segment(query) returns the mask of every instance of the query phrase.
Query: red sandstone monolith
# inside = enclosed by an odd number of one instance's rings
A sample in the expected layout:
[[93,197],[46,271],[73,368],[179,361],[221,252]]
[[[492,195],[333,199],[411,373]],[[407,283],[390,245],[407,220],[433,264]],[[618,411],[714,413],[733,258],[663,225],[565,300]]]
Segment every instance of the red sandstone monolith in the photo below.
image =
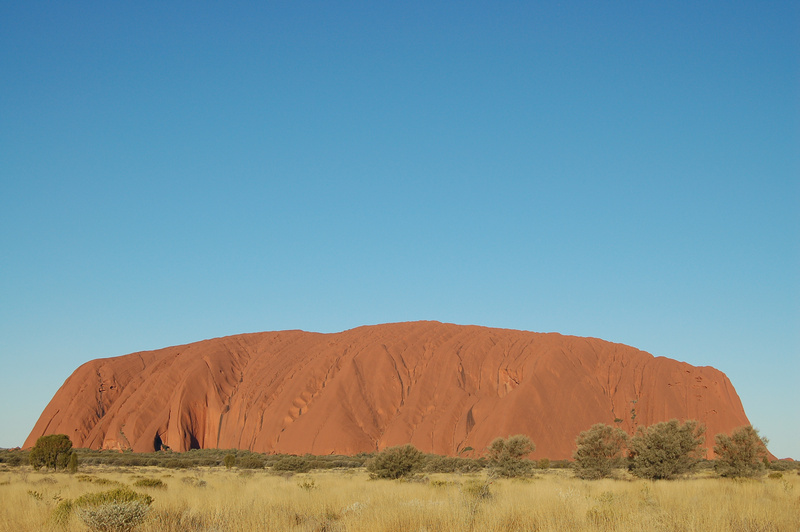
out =
[[335,334],[288,331],[245,334],[86,362],[69,377],[46,408],[23,446],[29,448],[42,434],[67,433],[76,447],[147,452],[167,446],[176,452],[196,448],[250,449],[257,452],[303,454],[352,454],[409,442],[425,452],[454,456],[470,446],[479,455],[494,438],[525,433],[537,444],[533,458],[570,459],[578,433],[601,421],[632,433],[636,425],[648,425],[673,418],[698,420],[707,426],[706,449],[713,448],[713,436],[749,424],[740,400],[726,375],[714,368],[693,366],[599,339],[429,322],[412,322],[361,327]]

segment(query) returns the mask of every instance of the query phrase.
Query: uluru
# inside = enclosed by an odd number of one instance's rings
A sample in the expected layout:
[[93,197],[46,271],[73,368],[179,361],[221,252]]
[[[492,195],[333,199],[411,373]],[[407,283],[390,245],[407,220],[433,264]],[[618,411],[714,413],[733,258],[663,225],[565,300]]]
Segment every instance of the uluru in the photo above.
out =
[[726,375],[717,369],[692,365],[600,339],[433,322],[412,322],[365,326],[329,335],[295,330],[244,334],[87,362],[74,371],[50,401],[23,446],[29,448],[44,434],[67,433],[76,447],[146,452],[168,448],[178,452],[198,448],[245,449],[267,453],[356,454],[410,442],[422,451],[454,456],[466,450],[480,454],[494,438],[525,433],[537,444],[533,458],[567,459],[572,455],[576,435],[598,422],[615,425],[632,434],[636,427],[672,419],[696,419],[707,426],[705,447],[710,458],[714,435],[749,424],[738,395]]

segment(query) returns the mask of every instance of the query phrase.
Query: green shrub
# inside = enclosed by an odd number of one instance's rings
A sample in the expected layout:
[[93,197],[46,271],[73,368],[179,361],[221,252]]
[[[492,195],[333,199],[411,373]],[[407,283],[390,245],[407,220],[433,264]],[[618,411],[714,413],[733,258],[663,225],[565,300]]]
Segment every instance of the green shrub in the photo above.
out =
[[3,463],[11,467],[16,467],[30,463],[29,458],[29,452],[20,450],[2,450],[0,453],[0,463]]
[[472,458],[450,457],[435,455],[426,455],[423,462],[421,469],[426,472],[431,473],[463,473],[479,471],[483,468],[483,464]]
[[35,445],[29,455],[29,460],[32,467],[37,470],[43,467],[55,469],[67,469],[71,458],[74,452],[72,448],[72,443],[68,436],[63,434],[55,434],[39,437]]
[[705,427],[694,420],[687,420],[682,424],[675,419],[669,421],[656,424],[646,428],[640,426],[630,441],[629,449],[631,456],[631,471],[635,476],[648,479],[672,479],[679,475],[693,470],[702,457],[700,447],[703,442]]
[[589,430],[581,432],[576,441],[577,448],[573,454],[575,475],[580,478],[587,479],[599,479],[611,476],[614,469],[622,465],[622,452],[627,439],[626,433],[619,428],[599,423],[592,426]]
[[515,435],[506,439],[498,438],[492,441],[488,449],[488,465],[491,474],[507,478],[517,477],[530,475],[533,468],[533,462],[524,458],[535,450],[535,445],[526,435]]
[[150,506],[140,501],[128,501],[124,502],[112,502],[94,506],[79,507],[76,514],[90,530],[100,532],[128,532],[143,522],[147,515]]
[[280,459],[272,465],[272,469],[275,471],[290,471],[296,473],[301,473],[308,472],[312,467],[312,463],[305,458],[297,456],[287,456]]
[[150,495],[138,493],[126,487],[122,487],[103,492],[98,492],[85,494],[75,500],[75,506],[79,507],[96,506],[109,503],[114,503],[136,501],[148,505],[152,504],[153,499]]
[[231,469],[235,464],[236,463],[236,459],[235,455],[231,454],[227,454],[224,458],[224,462],[223,460],[224,465],[227,469]]
[[777,460],[769,463],[769,469],[775,471],[788,471],[793,469],[791,461]]
[[238,467],[241,469],[263,469],[265,464],[264,459],[257,455],[253,454],[240,458],[238,461]]
[[77,473],[79,463],[77,454],[73,452],[70,456],[68,463],[67,468],[68,473],[73,474]]
[[384,449],[367,462],[366,468],[372,478],[395,479],[401,478],[407,476],[420,469],[424,459],[424,454],[409,444]]
[[720,476],[738,478],[761,476],[765,469],[764,460],[768,457],[767,444],[767,439],[759,436],[758,431],[751,426],[746,426],[735,430],[730,436],[723,434],[716,434],[714,450],[716,456],[715,469]]
[[134,487],[152,488],[161,489],[166,489],[167,485],[160,479],[152,478],[143,478],[134,482]]
[[127,488],[118,488],[113,490],[86,494],[73,501],[68,499],[60,501],[52,513],[50,518],[52,523],[60,527],[67,528],[72,515],[76,514],[90,530],[102,532],[126,532],[132,529],[143,521],[153,500],[151,496],[137,493]]
[[538,461],[537,465],[539,469],[546,470],[550,468],[550,460],[547,458],[542,458]]

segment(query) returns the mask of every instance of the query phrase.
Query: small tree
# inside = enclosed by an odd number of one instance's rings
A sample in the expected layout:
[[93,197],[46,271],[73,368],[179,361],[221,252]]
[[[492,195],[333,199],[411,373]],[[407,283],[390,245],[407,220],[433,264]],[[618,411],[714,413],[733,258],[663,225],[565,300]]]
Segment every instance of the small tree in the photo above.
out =
[[620,466],[622,461],[622,452],[627,440],[627,434],[619,428],[599,423],[594,425],[588,430],[580,433],[576,440],[577,450],[572,454],[575,461],[574,468],[577,477],[585,479],[599,479],[611,476],[613,469]]
[[68,473],[74,474],[78,471],[78,467],[79,463],[77,453],[72,452],[69,459],[67,467]]
[[725,434],[716,434],[714,450],[716,457],[714,467],[719,475],[725,477],[754,477],[763,474],[765,469],[764,460],[768,458],[767,446],[768,442],[767,438],[759,436],[758,431],[751,426],[745,426],[737,429],[729,436]]
[[411,474],[420,468],[424,460],[424,455],[411,444],[404,445],[387,448],[377,454],[367,462],[366,468],[372,478],[397,479]]
[[236,463],[236,459],[235,455],[231,454],[226,454],[223,460],[224,465],[227,469],[231,469],[235,464]]
[[499,476],[508,478],[529,475],[533,467],[533,462],[525,458],[535,450],[535,445],[526,435],[515,435],[506,439],[500,438],[493,440],[488,448],[488,465],[491,473]]
[[646,428],[642,427],[638,428],[635,435],[631,438],[629,448],[632,460],[631,472],[640,478],[655,479],[671,479],[681,474],[691,471],[697,464],[701,458],[700,446],[704,440],[705,427],[694,420],[688,420],[681,424],[674,418],[673,420],[656,424]]
[[55,470],[60,469],[66,469],[74,452],[72,449],[72,443],[68,436],[63,434],[54,434],[40,437],[31,451],[29,457],[30,463],[36,471],[42,467],[51,468]]

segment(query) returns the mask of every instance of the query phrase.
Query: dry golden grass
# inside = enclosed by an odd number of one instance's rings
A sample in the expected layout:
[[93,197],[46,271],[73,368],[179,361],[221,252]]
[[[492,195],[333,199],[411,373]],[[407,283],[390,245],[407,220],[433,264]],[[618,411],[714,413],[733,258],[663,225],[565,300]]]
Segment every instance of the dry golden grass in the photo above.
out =
[[53,512],[59,501],[113,488],[113,484],[99,484],[96,478],[131,486],[143,477],[161,479],[167,488],[134,488],[155,498],[146,521],[139,529],[144,532],[208,530],[213,531],[514,531],[612,530],[617,531],[800,531],[800,476],[791,471],[782,478],[741,481],[698,477],[674,481],[611,480],[585,481],[573,478],[569,471],[550,470],[531,480],[494,480],[489,487],[490,497],[476,497],[469,486],[485,482],[485,476],[431,474],[428,483],[369,480],[364,470],[323,471],[289,477],[274,476],[262,471],[252,473],[209,468],[190,471],[176,471],[150,467],[115,470],[86,466],[81,473],[91,475],[91,479],[63,474],[36,473],[26,469],[0,471],[0,531],[53,530],[77,531],[86,529],[74,514],[64,527],[53,524]]

